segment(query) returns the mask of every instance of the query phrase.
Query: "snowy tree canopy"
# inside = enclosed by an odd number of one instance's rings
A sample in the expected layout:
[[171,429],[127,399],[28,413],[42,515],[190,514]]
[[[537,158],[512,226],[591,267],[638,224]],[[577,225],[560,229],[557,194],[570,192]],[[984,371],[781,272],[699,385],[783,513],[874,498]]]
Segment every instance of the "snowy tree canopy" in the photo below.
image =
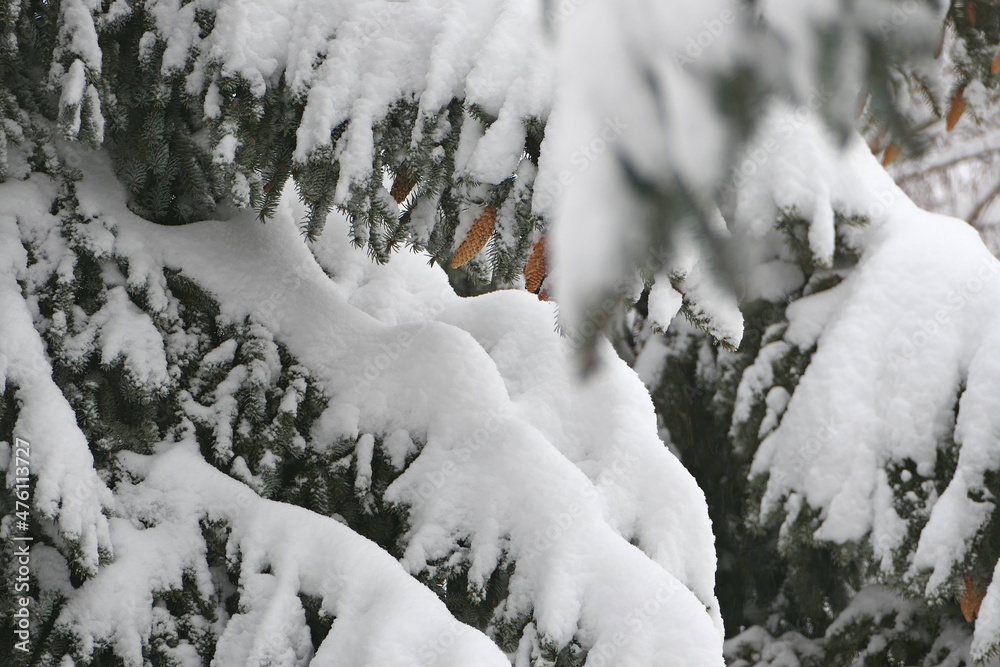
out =
[[[726,186],[742,143],[751,136],[766,100],[775,93],[816,108],[842,136],[851,131],[859,88],[870,91],[870,112],[895,133],[908,136],[903,95],[913,87],[942,95],[940,79],[928,73],[943,16],[931,3],[877,1],[842,7],[838,2],[745,4],[723,0],[687,6],[646,3],[498,1],[470,3],[404,2],[224,2],[9,3],[6,44],[27,43],[39,50],[8,49],[7,63],[45,68],[47,85],[60,95],[58,114],[64,135],[107,146],[134,211],[153,221],[175,223],[210,217],[216,204],[228,202],[270,216],[290,175],[307,209],[302,224],[313,239],[335,205],[348,213],[353,239],[380,262],[402,244],[413,244],[445,263],[468,237],[491,246],[466,268],[476,279],[502,286],[516,282],[549,219],[572,219],[555,238],[553,261],[566,276],[560,289],[565,324],[570,327],[604,298],[635,300],[636,287],[660,274],[684,285],[684,309],[727,345],[739,344],[740,327],[728,284],[721,222],[712,200]],[[633,231],[609,240],[599,230],[609,211],[635,222]],[[11,76],[20,104],[42,105],[35,81]],[[49,18],[28,30],[28,16]],[[970,80],[989,72],[967,68]]]
[[[688,474],[661,445],[642,385],[620,364],[609,364],[601,383],[575,389],[569,349],[552,330],[552,308],[525,293],[501,293],[466,302],[453,295],[444,275],[413,256],[374,271],[338,228],[310,251],[299,239],[290,202],[264,227],[239,214],[228,221],[181,228],[157,227],[128,212],[107,163],[94,158],[74,197],[62,198],[45,175],[6,184],[9,304],[3,340],[13,430],[34,443],[35,503],[58,549],[41,552],[63,564],[42,594],[69,596],[55,620],[67,633],[71,655],[85,663],[102,649],[133,665],[153,654],[182,663],[214,644],[214,664],[413,664],[495,663],[505,659],[493,643],[453,619],[432,593],[406,575],[407,570],[449,595],[469,595],[468,622],[484,612],[507,649],[536,662],[571,645],[647,663],[670,646],[690,646],[682,654],[706,665],[718,660],[722,624],[712,592],[712,539],[702,497]],[[153,432],[129,430],[132,413],[149,404],[170,407],[169,418],[142,420]],[[61,311],[59,291],[97,290],[88,304]],[[403,567],[346,526],[363,531],[399,556]],[[101,368],[121,375],[121,386],[94,386]],[[327,620],[325,641],[309,633],[310,613]],[[110,401],[121,406],[120,424],[104,393],[131,391]],[[237,592],[238,605],[206,613]],[[49,212],[53,198],[62,204],[62,225]],[[325,510],[345,524],[285,503]],[[88,270],[100,266],[95,284],[80,285]],[[48,374],[46,344],[63,393]],[[248,284],[244,266],[257,266]],[[202,302],[207,289],[219,303]]]
[[[997,466],[990,458],[996,435],[992,363],[997,297],[992,279],[1000,272],[1000,265],[965,222],[921,212],[895,185],[860,140],[842,154],[812,122],[796,130],[793,152],[783,147],[747,187],[750,192],[772,191],[767,198],[792,216],[834,203],[840,223],[830,226],[844,249],[859,258],[808,276],[777,268],[787,257],[770,266],[765,298],[780,302],[790,293],[799,293],[779,321],[763,330],[757,357],[743,373],[734,399],[732,432],[738,446],[752,448],[751,482],[760,482],[750,520],[780,525],[777,544],[786,552],[806,551],[813,540],[841,550],[842,558],[868,564],[876,579],[899,586],[904,593],[936,602],[963,596],[966,576],[985,589],[998,556],[982,540],[992,513],[990,478]],[[755,220],[756,201],[740,199],[734,228],[743,238],[778,247]],[[993,653],[998,637],[983,606],[972,655],[981,659]],[[821,149],[807,154],[813,169],[802,169],[803,145]],[[773,127],[788,127],[788,116],[779,115]],[[807,236],[811,238],[819,216],[814,215]],[[774,277],[792,276],[782,284]],[[780,192],[768,183],[782,183]]]
[[[896,145],[917,147],[917,100],[949,123],[975,115],[999,81],[1000,10],[984,2],[0,0],[0,462],[6,470],[5,539],[18,501],[16,438],[31,442],[31,665],[724,665],[722,606],[717,596],[714,532],[762,546],[764,577],[779,561],[792,564],[749,604],[729,633],[753,625],[726,645],[736,664],[883,658],[890,642],[925,648],[927,666],[993,657],[1000,645],[1000,584],[992,586],[998,427],[992,406],[998,266],[969,228],[919,210],[894,185],[855,133],[859,115]],[[725,528],[663,436],[699,475],[694,449],[662,406],[709,396],[706,418],[719,421],[743,527]],[[636,367],[653,390],[658,416],[645,388],[600,333],[630,308],[646,313]],[[462,299],[428,258],[491,288],[527,288],[558,301],[553,306],[519,289]],[[926,611],[959,598],[978,617],[973,638],[951,617]],[[851,573],[807,599],[808,577],[831,562]],[[934,57],[947,29],[951,62],[962,69],[953,84]],[[776,314],[769,327],[747,316],[759,307]],[[693,366],[691,385],[670,364]]]

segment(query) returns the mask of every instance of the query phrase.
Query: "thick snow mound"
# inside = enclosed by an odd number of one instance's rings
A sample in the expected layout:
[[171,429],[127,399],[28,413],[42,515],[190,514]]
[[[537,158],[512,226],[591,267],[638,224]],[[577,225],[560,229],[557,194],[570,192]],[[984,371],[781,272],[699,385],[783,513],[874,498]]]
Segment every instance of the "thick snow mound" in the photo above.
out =
[[[819,260],[823,255],[812,239],[838,234],[861,258],[837,286],[800,299],[787,308],[788,327],[780,339],[766,345],[742,380],[734,420],[746,420],[751,396],[765,396],[775,381],[770,369],[792,350],[813,354],[776,428],[762,440],[753,462],[751,475],[768,475],[760,510],[763,517],[784,509],[786,528],[798,519],[804,503],[819,511],[814,537],[838,544],[868,540],[885,574],[903,575],[932,599],[950,594],[963,575],[970,547],[996,508],[987,475],[1000,469],[1000,415],[994,407],[1000,388],[1000,263],[985,247],[976,231],[963,221],[928,213],[917,207],[899,190],[859,140],[843,151],[819,135],[810,121],[791,124],[787,115],[771,124],[776,137],[789,130],[785,141],[769,139],[773,154],[749,189],[757,193],[740,201],[738,224],[751,236],[758,221],[776,211],[793,209],[812,217],[808,244]],[[975,655],[986,655],[1000,628],[995,614],[984,614],[976,629]],[[864,216],[869,222],[862,227],[834,228],[830,207],[842,214]],[[958,459],[942,493],[934,487],[949,459]],[[800,142],[809,149],[796,159]],[[814,235],[818,225],[830,227]]]
[[[20,407],[20,415],[13,432],[30,444],[29,471],[37,480],[30,503],[41,516],[56,521],[61,535],[77,545],[78,565],[90,573],[95,573],[103,556],[111,556],[112,545],[108,520],[104,512],[111,504],[111,494],[94,467],[94,459],[72,409],[53,379],[45,342],[36,330],[37,305],[25,301],[19,281],[30,282],[48,270],[64,276],[74,270],[71,265],[51,265],[62,257],[66,241],[58,234],[58,220],[48,214],[49,204],[56,193],[53,185],[40,177],[27,182],[0,184],[0,198],[5,204],[0,216],[0,341],[0,389],[15,388]],[[15,486],[15,465],[8,465],[6,472],[7,487]],[[27,239],[34,255],[30,266],[22,239]]]
[[[722,665],[722,624],[714,591],[714,543],[704,495],[658,437],[653,407],[643,385],[605,343],[599,350],[604,362],[595,380],[584,384],[574,373],[572,346],[556,333],[553,307],[521,292],[504,292],[463,300],[453,294],[443,273],[413,255],[377,268],[346,242],[346,221],[310,248],[298,234],[296,205],[287,197],[274,220],[263,226],[248,215],[174,228],[157,226],[130,214],[107,164],[97,160],[77,190],[82,221],[74,231],[102,257],[124,260],[129,276],[109,267],[105,272],[106,302],[90,319],[79,313],[80,333],[66,344],[99,349],[102,364],[118,363],[148,388],[170,383],[174,356],[186,350],[183,332],[173,332],[158,344],[149,314],[134,306],[123,286],[142,287],[150,311],[167,302],[160,277],[169,268],[207,290],[221,305],[220,321],[253,323],[259,340],[283,344],[331,399],[314,432],[355,438],[359,486],[368,484],[375,437],[402,470],[384,497],[409,509],[401,563],[334,519],[265,499],[204,461],[187,417],[150,451],[119,453],[114,497],[96,475],[86,441],[48,371],[32,314],[15,281],[28,271],[21,241],[58,224],[45,216],[54,193],[43,178],[4,188],[30,192],[18,217],[36,220],[36,232],[20,230],[7,220],[6,301],[17,318],[3,328],[6,375],[26,401],[19,428],[39,442],[38,499],[66,524],[65,534],[79,536],[94,575],[72,593],[58,620],[81,640],[84,653],[108,646],[129,664],[140,664],[147,639],[166,623],[155,599],[190,582],[210,596],[217,574],[207,565],[205,525],[228,525],[227,556],[239,565],[239,608],[216,621],[217,664],[431,664],[502,664],[504,656],[483,634],[457,623],[438,599],[411,577],[462,550],[470,587],[483,587],[497,568],[513,566],[507,594],[496,613],[510,619],[530,618],[515,660],[536,662],[540,646],[561,648],[574,640],[597,660],[667,666]],[[335,621],[314,656],[300,595],[317,596]],[[22,347],[36,357],[44,372],[31,379],[12,362]],[[182,396],[192,419],[228,424],[225,404],[210,415]],[[209,365],[232,361],[232,343],[217,347],[202,360]],[[268,375],[271,353],[240,373]],[[115,546],[115,561],[98,568],[98,550]],[[238,380],[220,382],[217,396],[228,397]],[[178,659],[195,655],[187,643],[174,650]],[[93,490],[65,498],[81,484]]]
[[[123,243],[161,251],[163,264],[178,268],[218,297],[229,317],[252,315],[270,329],[323,383],[339,410],[356,413],[359,432],[389,435],[403,430],[423,436],[422,452],[386,493],[412,509],[403,564],[414,574],[452,551],[456,536],[469,536],[472,580],[481,582],[497,567],[503,551],[515,562],[507,614],[532,612],[539,635],[562,646],[579,633],[593,649],[644,664],[721,664],[721,620],[714,594],[714,542],[703,496],[691,477],[659,441],[651,403],[639,379],[605,346],[606,370],[597,382],[580,386],[573,373],[569,347],[555,332],[552,308],[523,293],[500,293],[463,301],[452,294],[442,273],[404,260],[378,270],[361,269],[337,240],[323,241],[315,250],[334,278],[330,279],[299,237],[290,208],[264,227],[243,217],[168,230],[119,213],[118,232]],[[398,324],[384,324],[364,309]],[[378,283],[365,298],[369,279]]]

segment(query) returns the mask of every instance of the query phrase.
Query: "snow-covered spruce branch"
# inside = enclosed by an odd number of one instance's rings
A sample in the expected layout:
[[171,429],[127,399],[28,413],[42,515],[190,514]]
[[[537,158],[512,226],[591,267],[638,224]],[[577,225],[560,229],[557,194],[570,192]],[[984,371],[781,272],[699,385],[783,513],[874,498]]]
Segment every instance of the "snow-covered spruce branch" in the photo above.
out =
[[[593,317],[645,301],[647,318],[673,338],[647,338],[665,357],[655,400],[675,408],[678,367],[696,375],[681,418],[661,408],[665,437],[689,429],[683,457],[709,491],[737,506],[714,505],[728,578],[733,576],[733,535],[758,550],[732,617],[750,623],[748,661],[880,658],[934,665],[990,656],[997,650],[992,498],[997,494],[992,397],[995,265],[968,230],[914,208],[856,142],[856,90],[868,91],[865,111],[894,142],[909,136],[908,88],[923,90],[936,114],[959,120],[994,85],[1000,11],[990,3],[863,2],[668,3],[589,0],[546,20],[540,3],[515,0],[476,3],[198,0],[187,3],[5,0],[0,15],[3,211],[4,386],[0,438],[25,429],[40,457],[35,483],[40,647],[34,662],[410,663],[620,664],[721,665],[721,627],[710,524],[701,490],[661,445],[647,395],[599,335]],[[406,254],[381,271],[369,264],[410,243],[443,263],[473,235],[485,243],[464,271],[493,286],[513,286],[544,225],[551,225],[552,284],[572,346],[553,333],[554,308],[516,291],[460,301],[441,276]],[[943,21],[958,35],[961,78],[946,95],[931,54]],[[727,238],[749,258],[743,309],[772,317],[743,321],[737,307],[738,275],[726,262]],[[589,385],[571,373],[573,347],[601,360]],[[399,614],[398,632],[388,636],[371,622],[383,603]],[[722,351],[672,319],[680,311],[728,347]],[[52,140],[54,129],[99,151],[89,154]],[[956,619],[980,614],[972,640]],[[768,113],[776,97],[789,98],[792,113]],[[636,366],[649,371],[657,359],[642,349]],[[696,431],[697,408],[717,430]],[[668,261],[642,265],[651,248]],[[127,582],[118,607],[105,602]]]
[[[351,221],[351,237],[381,263],[405,243],[424,249],[446,264],[484,214],[496,220],[479,252],[463,268],[472,281],[500,286],[515,284],[544,227],[559,218],[568,221],[555,235],[552,289],[561,291],[562,316],[570,329],[626,275],[634,286],[634,264],[646,247],[675,245],[680,262],[663,274],[692,275],[685,304],[695,320],[711,326],[726,345],[737,345],[740,336],[725,298],[727,261],[718,258],[720,223],[711,199],[772,93],[805,100],[815,88],[824,91],[822,115],[842,134],[853,123],[855,87],[862,82],[872,93],[868,112],[901,132],[895,76],[928,70],[932,43],[943,16],[927,2],[877,2],[835,20],[819,6],[788,7],[716,0],[675,11],[645,1],[554,3],[514,0],[462,3],[318,0],[197,0],[180,6],[159,0],[101,3],[86,1],[8,3],[5,42],[26,46],[5,56],[13,69],[41,68],[59,97],[57,115],[65,135],[108,148],[118,177],[128,186],[132,209],[148,219],[174,224],[211,217],[220,203],[255,208],[266,220],[291,176],[306,207],[301,224],[310,238],[318,236],[330,211],[341,208]],[[597,236],[587,221],[608,215],[634,222],[632,231],[616,239]],[[15,99],[34,107],[52,106],[29,80],[12,81]],[[627,288],[609,296],[633,302],[639,295]],[[785,73],[777,76],[773,54],[780,54]],[[39,17],[38,28],[24,29],[30,15]],[[732,103],[716,104],[720,90]]]
[[[340,234],[328,234],[310,251],[299,238],[292,203],[286,200],[264,227],[242,218],[178,228],[155,226],[129,212],[107,162],[94,156],[86,177],[60,192],[46,175],[0,186],[17,205],[7,223],[13,254],[4,275],[25,285],[10,296],[25,314],[20,329],[4,328],[5,344],[47,346],[58,388],[47,373],[7,375],[14,411],[10,427],[32,438],[44,461],[65,461],[76,441],[82,446],[72,483],[42,464],[35,486],[65,500],[56,506],[39,505],[36,521],[82,527],[38,536],[49,571],[39,594],[49,601],[51,630],[36,638],[50,659],[119,659],[128,664],[212,656],[215,664],[332,664],[348,655],[350,664],[459,664],[505,660],[495,643],[452,619],[454,613],[527,663],[593,654],[610,663],[720,664],[721,622],[713,591],[712,537],[702,495],[686,471],[661,445],[644,388],[606,346],[599,383],[577,385],[570,346],[552,330],[553,309],[528,294],[509,291],[465,302],[448,289],[445,276],[413,256],[379,269]],[[82,508],[67,502],[81,471],[95,475]],[[31,400],[37,384],[48,383],[61,399],[50,403]],[[452,611],[409,577],[406,570],[438,591]],[[81,530],[100,539],[72,541]],[[286,503],[322,509],[330,518]]]
[[[830,553],[843,579],[810,602],[799,597],[800,612],[825,627],[820,637],[807,637],[782,624],[763,623],[732,640],[726,652],[735,665],[768,664],[793,656],[816,665],[863,648],[873,655],[921,656],[922,665],[967,664],[994,656],[998,644],[994,568],[1000,557],[990,540],[996,519],[993,503],[1000,460],[996,456],[996,334],[1000,320],[1000,264],[967,223],[919,210],[897,187],[857,137],[844,152],[812,121],[782,140],[783,110],[775,115],[759,142],[770,142],[769,156],[741,186],[732,227],[737,238],[768,258],[750,284],[747,300],[769,302],[778,316],[750,335],[741,360],[720,354],[718,372],[740,367],[729,432],[736,459],[746,461],[749,481],[748,541],[768,534],[791,565],[784,594],[790,595],[818,553]],[[835,250],[826,266],[813,260],[814,239],[834,238]],[[775,214],[788,221],[776,230],[759,224]],[[855,587],[842,609],[837,601],[844,586]],[[973,634],[962,630],[961,615],[976,622]],[[776,598],[773,609],[787,611],[788,599]]]

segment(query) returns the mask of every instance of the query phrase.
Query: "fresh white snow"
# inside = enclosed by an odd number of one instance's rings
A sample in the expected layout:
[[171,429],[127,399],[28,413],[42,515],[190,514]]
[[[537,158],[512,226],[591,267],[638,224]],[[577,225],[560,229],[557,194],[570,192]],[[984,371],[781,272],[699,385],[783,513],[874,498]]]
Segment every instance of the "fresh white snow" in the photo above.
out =
[[[386,492],[386,499],[410,506],[410,527],[401,564],[333,519],[264,499],[202,460],[189,427],[148,455],[124,454],[119,458],[134,483],[119,483],[114,501],[93,471],[86,445],[62,396],[46,372],[29,377],[16,365],[45,356],[15,278],[26,270],[19,230],[8,216],[7,300],[23,323],[2,328],[8,381],[17,382],[26,401],[18,431],[39,444],[37,501],[43,511],[60,517],[67,535],[80,534],[95,566],[99,544],[117,557],[79,590],[60,616],[86,643],[111,642],[130,665],[140,661],[142,640],[157,619],[150,605],[154,591],[176,588],[186,567],[208,586],[198,519],[224,520],[234,526],[229,548],[240,549],[242,608],[223,628],[215,664],[302,664],[310,651],[296,594],[320,595],[337,620],[312,664],[409,664],[439,637],[448,639],[421,664],[502,664],[506,659],[486,637],[453,621],[433,594],[408,576],[452,550],[456,536],[468,536],[471,584],[481,586],[503,558],[517,562],[503,613],[513,617],[530,611],[538,638],[561,645],[575,637],[602,659],[660,665],[721,665],[722,622],[714,595],[714,544],[703,493],[658,437],[652,405],[643,385],[605,343],[599,350],[603,363],[594,382],[579,382],[568,341],[556,334],[554,307],[524,292],[506,291],[467,300],[454,296],[443,273],[415,255],[400,255],[388,267],[377,267],[347,242],[346,222],[339,219],[312,248],[298,234],[299,205],[287,197],[273,220],[262,226],[249,214],[176,228],[156,226],[131,215],[106,163],[96,157],[78,191],[81,210],[115,256],[129,259],[130,275],[110,274],[109,302],[90,320],[84,335],[98,337],[106,358],[123,355],[126,368],[149,387],[166,380],[168,354],[131,301],[116,296],[126,280],[155,294],[164,267],[178,269],[218,298],[225,319],[242,322],[250,314],[264,336],[280,340],[319,381],[332,402],[313,436],[358,435],[359,485],[365,486],[374,436],[385,439],[399,466],[420,442],[420,453]],[[57,229],[46,213],[53,190],[42,176],[27,183],[0,186],[23,197],[18,219],[37,220],[37,229]],[[189,400],[186,411],[218,426],[216,454],[226,461],[232,381],[223,381],[211,409]],[[208,362],[222,363],[234,353],[230,343],[210,352]],[[240,364],[232,372],[269,373],[265,362],[258,371]]]
[[[741,200],[736,223],[752,231],[764,207],[812,212],[811,227],[833,225],[833,216],[816,208],[833,206],[840,212],[866,215],[871,221],[866,227],[831,230],[861,252],[861,259],[838,286],[794,302],[787,311],[789,325],[781,340],[765,345],[756,361],[742,377],[733,422],[746,421],[750,404],[766,396],[769,410],[784,411],[779,425],[763,440],[753,462],[752,475],[769,475],[761,509],[764,517],[779,509],[791,493],[821,512],[815,538],[839,544],[869,540],[886,573],[893,572],[892,552],[903,544],[909,522],[926,518],[906,576],[931,597],[944,595],[975,537],[995,509],[991,500],[974,498],[985,490],[983,474],[1000,466],[1000,455],[994,443],[1000,427],[995,401],[1000,389],[1000,339],[1000,262],[988,252],[975,230],[962,221],[925,212],[909,202],[859,139],[842,152],[831,139],[823,139],[810,124],[801,124],[805,135],[790,134],[786,149],[776,149],[755,182],[745,187],[756,199]],[[960,450],[955,471],[940,498],[932,491],[923,510],[906,522],[897,515],[886,467],[907,463],[920,478],[934,479],[941,446],[953,437]],[[790,398],[773,396],[771,365],[789,351],[789,344],[805,352],[816,346],[810,363]],[[992,612],[976,625],[976,647],[993,643],[1000,625]],[[790,511],[785,521],[794,521],[797,513]],[[781,115],[772,127],[781,128]]]

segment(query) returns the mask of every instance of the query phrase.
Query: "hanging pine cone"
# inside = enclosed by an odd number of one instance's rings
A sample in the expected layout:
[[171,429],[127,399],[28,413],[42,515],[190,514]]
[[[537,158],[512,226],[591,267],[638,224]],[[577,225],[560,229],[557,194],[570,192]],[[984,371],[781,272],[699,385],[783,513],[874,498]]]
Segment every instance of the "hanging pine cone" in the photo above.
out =
[[998,52],[992,63],[990,72],[993,74],[997,74],[1000,70],[1000,52]]
[[971,622],[978,615],[981,604],[985,596],[985,591],[980,591],[976,586],[973,580],[969,575],[964,576],[965,591],[960,603],[961,609],[964,617],[967,622]]
[[964,8],[966,17],[971,27],[976,28],[976,11],[974,2],[970,0],[966,0]]
[[548,271],[547,260],[546,237],[543,235],[535,244],[523,271],[523,274],[526,280],[525,287],[528,291],[537,294],[542,283]]
[[390,191],[390,194],[397,204],[402,204],[418,181],[417,177],[413,175],[407,167],[403,166],[398,170]]
[[485,246],[494,232],[496,220],[496,212],[493,206],[487,206],[473,224],[461,245],[455,250],[451,264],[451,268],[459,268],[476,256]]
[[967,105],[964,97],[964,89],[958,92],[953,99],[946,120],[946,127],[947,131],[951,131],[957,124],[966,110]]
[[897,160],[901,153],[901,149],[897,144],[893,143],[887,147],[883,156],[882,165],[887,167]]

